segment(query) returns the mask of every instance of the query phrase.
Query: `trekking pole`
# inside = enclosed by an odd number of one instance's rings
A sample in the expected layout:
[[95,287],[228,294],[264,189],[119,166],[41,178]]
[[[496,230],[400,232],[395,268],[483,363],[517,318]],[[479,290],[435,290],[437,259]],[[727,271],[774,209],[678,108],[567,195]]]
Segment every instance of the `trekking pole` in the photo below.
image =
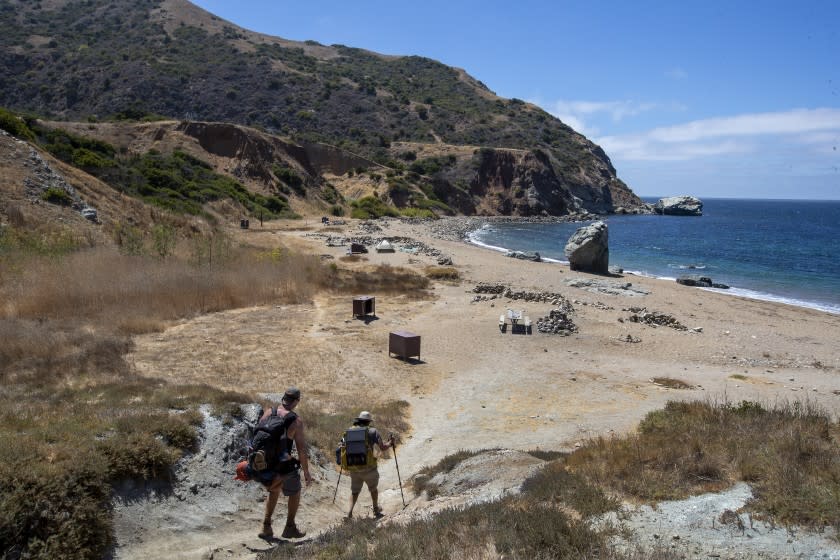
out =
[[401,494],[402,501],[404,508],[408,506],[405,502],[401,481],[396,451],[396,446],[393,442],[393,434],[389,434],[392,441],[392,448],[394,452],[394,456],[396,468],[398,476],[398,480]]
[[333,501],[333,503],[335,503],[337,495],[337,493],[340,483],[341,476],[343,471],[343,466],[344,465],[340,466],[340,471],[339,476],[335,490]]

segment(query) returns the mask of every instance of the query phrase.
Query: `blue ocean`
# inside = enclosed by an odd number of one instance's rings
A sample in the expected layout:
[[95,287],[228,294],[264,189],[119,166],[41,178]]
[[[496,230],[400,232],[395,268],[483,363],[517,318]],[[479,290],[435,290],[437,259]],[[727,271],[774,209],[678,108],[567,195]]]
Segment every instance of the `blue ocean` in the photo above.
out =
[[[730,294],[782,302],[840,314],[840,201],[703,199],[704,207],[702,217],[661,216],[657,215],[603,217],[609,228],[610,264],[636,274],[672,279],[684,274],[697,274],[710,277],[713,281],[731,286]],[[538,251],[543,258],[565,262],[564,248],[568,239],[582,223],[499,223],[488,224],[470,234],[471,242],[496,250]]]

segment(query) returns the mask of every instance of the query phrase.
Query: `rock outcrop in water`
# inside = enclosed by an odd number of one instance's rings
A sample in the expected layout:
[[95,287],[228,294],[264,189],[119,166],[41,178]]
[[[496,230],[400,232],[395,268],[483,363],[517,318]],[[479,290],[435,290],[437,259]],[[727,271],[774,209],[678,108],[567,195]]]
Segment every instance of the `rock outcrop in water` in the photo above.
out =
[[677,278],[676,282],[682,285],[690,286],[715,288],[722,289],[727,289],[730,287],[725,284],[713,282],[710,277],[700,276],[685,275]]
[[654,210],[657,214],[668,215],[702,216],[703,203],[697,198],[686,195],[679,196],[662,198],[653,206]]

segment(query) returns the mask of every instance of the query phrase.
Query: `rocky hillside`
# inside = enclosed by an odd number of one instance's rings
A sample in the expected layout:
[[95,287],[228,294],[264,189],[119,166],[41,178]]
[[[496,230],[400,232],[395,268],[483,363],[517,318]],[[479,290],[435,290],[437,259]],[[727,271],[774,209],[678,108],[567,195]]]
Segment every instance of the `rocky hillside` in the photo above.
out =
[[[538,107],[518,100],[500,98],[465,72],[425,58],[388,56],[339,45],[325,46],[310,41],[299,43],[251,32],[220,19],[183,0],[0,0],[0,106],[60,120],[135,120],[165,117],[178,120],[226,122],[255,127],[289,139],[298,146],[327,144],[395,170],[409,170],[414,163],[416,177],[371,189],[397,203],[415,204],[419,198],[439,202],[453,211],[516,214],[563,214],[576,210],[599,212],[639,205],[639,199],[619,180],[607,155],[597,146]],[[468,148],[458,162],[423,162],[417,150],[403,150],[404,143]]]

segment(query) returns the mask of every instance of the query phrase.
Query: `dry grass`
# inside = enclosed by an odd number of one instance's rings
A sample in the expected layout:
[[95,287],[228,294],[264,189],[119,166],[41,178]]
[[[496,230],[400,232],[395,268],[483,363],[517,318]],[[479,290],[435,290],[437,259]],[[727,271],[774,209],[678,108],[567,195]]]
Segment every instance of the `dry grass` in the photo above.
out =
[[402,294],[419,298],[428,297],[427,289],[429,285],[429,280],[409,270],[391,266],[387,264],[382,264],[368,271],[355,271],[336,269],[329,281],[333,291],[344,293],[359,293]]
[[840,471],[840,427],[828,414],[810,402],[780,403],[770,407],[749,401],[738,403],[669,402],[663,410],[650,412],[640,424],[638,433],[626,437],[609,439],[599,438],[573,453],[568,460],[569,469],[619,492],[645,500],[679,499],[698,493],[721,490],[740,480],[751,482],[758,497],[749,505],[754,513],[772,518],[781,523],[792,523],[815,527],[833,526],[840,529]]
[[392,526],[377,526],[373,520],[355,520],[336,526],[313,542],[295,545],[281,545],[272,549],[265,557],[270,560],[301,558],[313,558],[337,560],[390,560],[396,558],[427,560],[502,558],[539,560],[543,559],[642,560],[670,560],[679,556],[662,549],[620,551],[609,545],[612,529],[594,530],[586,520],[577,519],[555,506],[536,502],[526,496],[512,497],[468,507],[448,509],[426,518],[415,518],[396,529]]
[[[187,259],[128,256],[103,248],[72,252],[80,247],[78,240],[62,236],[45,239],[17,235],[0,246],[0,355],[0,519],[0,548],[5,556],[100,557],[111,543],[110,481],[124,477],[147,478],[166,477],[173,462],[196,444],[196,426],[204,419],[196,407],[210,402],[218,415],[238,414],[238,403],[254,401],[253,396],[227,392],[205,385],[176,384],[137,376],[124,357],[132,348],[131,334],[160,330],[173,320],[236,307],[308,301],[319,290],[422,291],[428,280],[392,267],[359,274],[323,265],[317,257],[292,254],[280,247],[267,252],[229,246],[199,266]],[[309,413],[310,437],[324,449],[331,449],[336,436],[357,412],[358,403],[347,403],[330,416],[314,409]],[[377,425],[388,431],[405,432],[405,402],[368,403],[377,412]]]
[[456,281],[460,279],[460,275],[457,269],[453,267],[431,266],[426,268],[425,273],[428,278],[436,280]]
[[162,260],[149,257],[126,257],[105,248],[73,254],[58,262],[54,260],[40,260],[30,264],[13,285],[5,287],[4,294],[12,304],[5,315],[22,318],[62,320],[69,319],[95,321],[99,327],[134,333],[146,328],[157,330],[161,326],[159,322],[227,309],[278,302],[298,302],[310,299],[315,289],[328,274],[315,257],[290,256],[278,261],[249,252],[213,266],[196,267],[182,260]]
[[483,450],[460,450],[443,458],[435,465],[423,467],[412,477],[411,481],[414,493],[418,496],[421,492],[426,491],[428,499],[433,499],[437,494],[437,487],[429,481],[437,474],[451,472],[458,464],[471,457],[481,454],[490,450],[485,449]]

